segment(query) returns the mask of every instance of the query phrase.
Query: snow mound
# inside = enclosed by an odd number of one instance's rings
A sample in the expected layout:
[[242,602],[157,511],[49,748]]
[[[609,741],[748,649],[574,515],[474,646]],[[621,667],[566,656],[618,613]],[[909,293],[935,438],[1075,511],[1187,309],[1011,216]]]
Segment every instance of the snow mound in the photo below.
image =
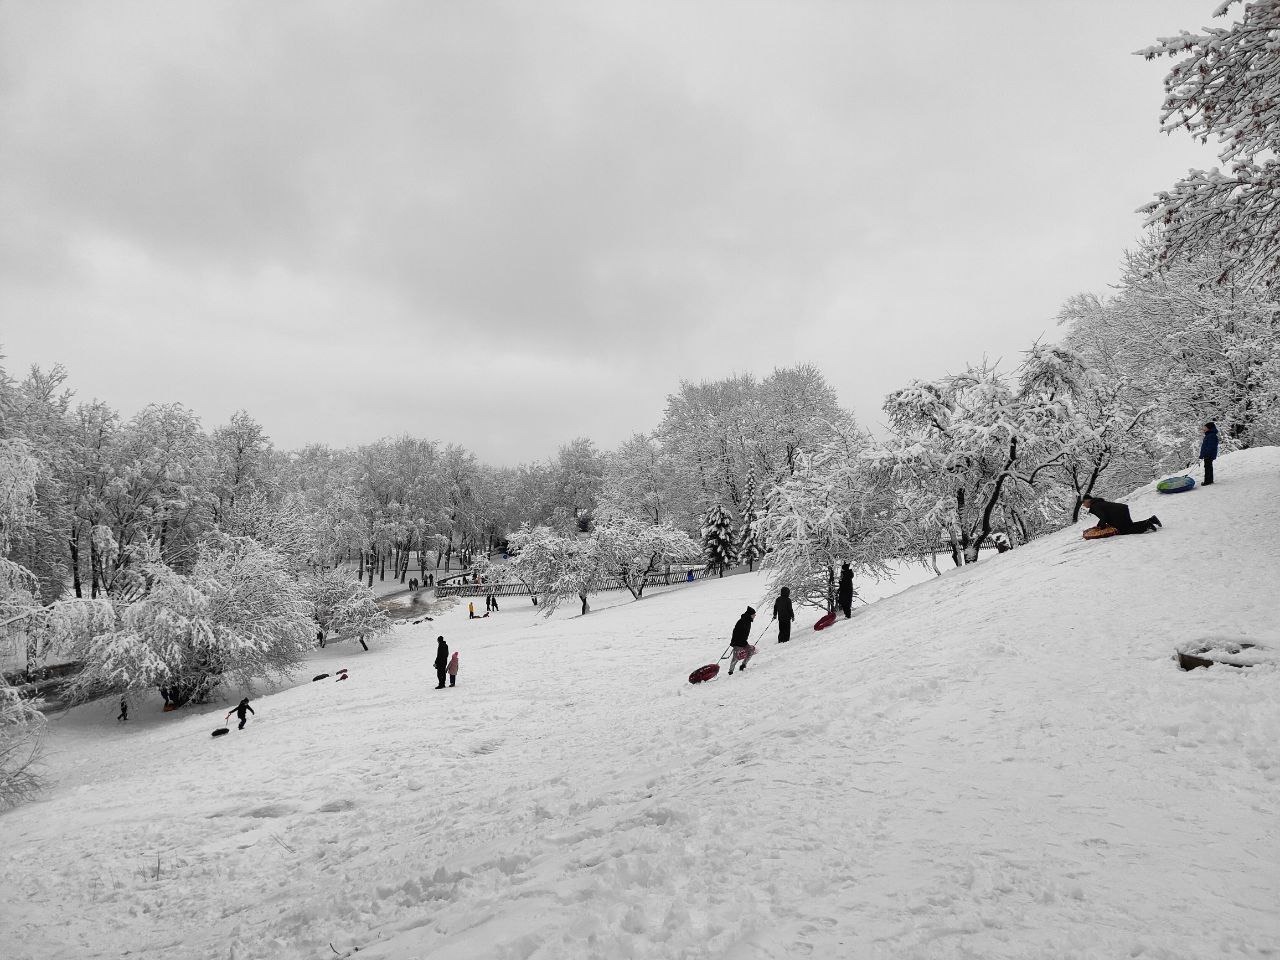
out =
[[[222,706],[111,725],[105,705],[53,721],[50,798],[5,816],[3,929],[20,958],[165,957],[570,960],[577,958],[1180,958],[1273,956],[1280,938],[1280,667],[1180,671],[1171,657],[1180,644],[1219,640],[1280,650],[1280,451],[1267,447],[1222,457],[1216,487],[1165,498],[1149,486],[1129,497],[1136,518],[1159,512],[1162,531],[1086,543],[1078,526],[886,598],[817,634],[807,612],[783,647],[760,621],[760,653],[745,674],[691,687],[688,671],[719,656],[741,608],[760,604],[767,584],[760,575],[728,577],[546,622],[513,601],[488,620],[470,621],[457,609],[424,626],[404,626],[371,653],[319,651],[306,676],[344,661],[352,681],[300,685],[259,700],[247,728],[215,741],[207,734]],[[435,691],[431,667],[437,633],[462,653],[458,688]]]

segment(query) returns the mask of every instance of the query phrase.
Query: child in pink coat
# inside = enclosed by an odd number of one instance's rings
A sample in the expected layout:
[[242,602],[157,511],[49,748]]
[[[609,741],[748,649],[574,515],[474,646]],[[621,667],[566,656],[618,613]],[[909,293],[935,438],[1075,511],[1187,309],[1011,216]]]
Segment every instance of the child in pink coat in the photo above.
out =
[[451,687],[456,686],[456,681],[459,668],[459,655],[457,651],[454,651],[448,664],[447,669],[449,677],[449,684]]

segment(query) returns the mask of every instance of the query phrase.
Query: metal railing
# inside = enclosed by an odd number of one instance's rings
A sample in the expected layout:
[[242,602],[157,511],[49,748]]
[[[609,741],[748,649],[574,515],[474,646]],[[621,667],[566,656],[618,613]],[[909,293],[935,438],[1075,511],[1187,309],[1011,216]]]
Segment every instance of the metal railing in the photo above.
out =
[[[436,596],[483,596],[490,594],[496,596],[529,596],[532,592],[528,586],[522,582],[479,583],[438,583],[435,589]],[[644,586],[666,586],[689,582],[690,569],[674,569],[667,573],[653,573],[644,578]],[[621,577],[608,577],[592,593],[628,589]],[[694,580],[714,575],[703,568],[692,568]]]

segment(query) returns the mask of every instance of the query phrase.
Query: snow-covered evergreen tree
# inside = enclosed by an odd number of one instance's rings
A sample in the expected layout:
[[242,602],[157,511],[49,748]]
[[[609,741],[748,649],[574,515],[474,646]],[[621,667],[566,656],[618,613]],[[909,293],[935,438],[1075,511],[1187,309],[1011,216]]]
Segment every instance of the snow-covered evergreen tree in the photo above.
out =
[[753,571],[755,565],[764,555],[764,546],[760,531],[760,519],[757,507],[757,481],[755,469],[750,467],[744,485],[744,503],[741,526],[738,534],[737,553],[738,560],[748,565],[749,571]]
[[716,504],[707,512],[702,529],[702,551],[708,570],[715,570],[720,578],[737,560],[737,549],[732,519],[722,505]]

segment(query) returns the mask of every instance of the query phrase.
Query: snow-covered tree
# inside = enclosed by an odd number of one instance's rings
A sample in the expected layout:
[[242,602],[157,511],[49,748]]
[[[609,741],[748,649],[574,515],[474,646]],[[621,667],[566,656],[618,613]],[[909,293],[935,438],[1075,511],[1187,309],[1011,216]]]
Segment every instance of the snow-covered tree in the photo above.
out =
[[740,517],[748,500],[742,480],[754,468],[765,487],[790,473],[797,453],[813,449],[843,431],[851,416],[839,407],[835,393],[814,365],[778,369],[760,382],[748,374],[699,384],[685,382],[668,399],[664,416],[654,436],[671,467],[671,493],[668,498],[676,525],[696,533],[707,510],[719,503]]
[[527,524],[509,538],[509,548],[513,554],[510,564],[511,572],[530,589],[532,595],[538,598],[542,612],[548,618],[565,598],[576,597],[580,603],[583,616],[590,611],[588,595],[602,587],[605,575],[595,551],[593,539],[562,535],[544,525],[530,528]]
[[[41,469],[24,441],[0,439],[0,623],[10,627],[21,625],[39,612],[37,579],[29,570],[8,558],[12,537],[20,533],[33,516],[35,495]],[[19,697],[18,693],[0,674],[0,810],[31,798],[42,784],[36,769],[44,720],[34,706]]]
[[1041,533],[1054,516],[1066,517],[1055,473],[1080,446],[1083,426],[1076,412],[1076,392],[1083,369],[1079,359],[1063,348],[1036,346],[1021,369],[1021,379],[1014,383],[986,363],[934,382],[917,381],[887,397],[884,408],[895,433],[891,440],[869,456],[889,470],[913,519],[948,545],[956,565],[975,562],[980,548],[999,530],[1009,537],[1011,546]]
[[760,562],[765,554],[761,526],[761,521],[753,504],[748,504],[744,515],[737,548],[737,554],[739,561],[747,564],[749,571],[753,571],[756,563]]
[[1280,304],[1269,291],[1232,280],[1216,283],[1217,262],[1211,258],[1172,262],[1162,271],[1155,270],[1156,254],[1148,244],[1127,254],[1116,294],[1106,300],[1090,295],[1075,296],[1062,309],[1059,320],[1068,326],[1065,343],[1084,357],[1105,383],[1125,386],[1121,399],[1136,410],[1150,408],[1144,419],[1159,461],[1168,469],[1184,466],[1195,453],[1190,451],[1202,423],[1217,421],[1227,449],[1280,441]]
[[1239,3],[1241,19],[1224,27],[1206,27],[1202,33],[1181,32],[1137,53],[1149,60],[1168,55],[1174,62],[1164,81],[1165,99],[1160,117],[1163,131],[1184,130],[1203,144],[1214,138],[1219,145],[1219,159],[1228,169],[1193,170],[1143,208],[1150,225],[1159,227],[1162,263],[1173,264],[1195,254],[1213,253],[1218,262],[1217,280],[1256,278],[1271,287],[1280,277],[1280,207],[1276,200],[1280,190],[1280,6],[1275,0],[1225,0],[1212,11],[1215,17],[1226,16]]
[[196,560],[189,575],[181,574],[162,562],[157,545],[147,544],[137,567],[147,586],[144,594],[134,601],[68,601],[58,612],[63,626],[79,615],[79,622],[97,618],[99,627],[88,640],[73,630],[55,629],[55,640],[66,652],[85,661],[85,669],[77,676],[74,693],[79,697],[157,687],[166,688],[175,702],[204,701],[220,683],[248,686],[253,680],[289,675],[312,646],[314,609],[302,594],[301,586],[286,570],[282,558],[252,540],[213,533],[196,545]]
[[685,533],[666,523],[655,526],[633,518],[619,518],[596,526],[592,533],[593,560],[604,574],[618,578],[636,600],[643,596],[646,578],[671,564],[695,561],[701,553],[699,545]]
[[889,475],[873,461],[861,458],[862,439],[852,435],[825,444],[816,451],[797,453],[793,473],[772,488],[771,509],[760,525],[771,547],[762,567],[771,571],[770,591],[789,586],[793,600],[831,612],[835,610],[838,574],[842,563],[849,563],[856,577],[881,578],[890,575],[886,562],[910,549],[912,532],[895,497]]
[[720,578],[737,561],[736,537],[731,517],[721,505],[716,504],[708,512],[704,520],[702,530],[702,553],[708,570],[715,570]]
[[215,429],[210,436],[210,456],[213,473],[212,490],[214,521],[230,531],[232,522],[238,505],[268,482],[272,444],[260,425],[246,411],[240,410],[234,413],[229,423]]
[[32,799],[42,786],[43,781],[38,771],[44,718],[30,702],[20,697],[17,691],[0,675],[0,811]]
[[594,444],[588,437],[578,437],[560,448],[551,469],[552,519],[569,529],[584,530],[594,516],[601,492],[604,462]]
[[758,493],[756,472],[754,466],[749,469],[744,485],[744,501],[741,526],[738,533],[737,556],[739,561],[747,564],[750,571],[754,571],[755,564],[761,560],[765,551],[760,526],[760,518],[757,506]]
[[331,639],[356,637],[364,649],[368,650],[366,640],[386,633],[391,629],[392,621],[377,604],[372,592],[363,582],[354,580],[338,570],[324,570],[316,575],[302,580],[302,595],[312,605],[315,624]]
[[598,514],[603,519],[626,516],[642,518],[656,524],[673,519],[675,514],[675,467],[669,454],[652,437],[637,433],[607,457],[602,484],[601,500]]

